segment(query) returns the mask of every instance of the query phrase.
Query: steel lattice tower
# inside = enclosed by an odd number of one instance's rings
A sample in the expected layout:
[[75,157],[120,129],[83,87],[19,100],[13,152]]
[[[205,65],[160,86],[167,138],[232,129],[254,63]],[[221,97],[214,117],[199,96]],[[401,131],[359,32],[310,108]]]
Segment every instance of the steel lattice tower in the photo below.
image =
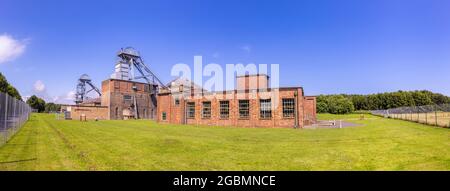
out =
[[[96,86],[92,84],[92,82],[90,78],[87,74],[84,74],[79,78],[76,90],[75,99],[75,103],[79,104],[86,100],[86,95],[93,90],[99,94],[99,96],[101,96],[101,92],[100,91]],[[86,91],[86,86],[90,86],[91,88],[91,89]]]

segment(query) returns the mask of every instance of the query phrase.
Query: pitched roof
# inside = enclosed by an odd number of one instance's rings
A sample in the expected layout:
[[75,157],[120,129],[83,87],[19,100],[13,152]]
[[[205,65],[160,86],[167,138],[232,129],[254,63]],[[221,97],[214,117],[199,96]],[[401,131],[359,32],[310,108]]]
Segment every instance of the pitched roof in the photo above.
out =
[[190,91],[192,87],[195,90],[200,90],[204,89],[200,86],[196,84],[190,80],[186,78],[179,77],[169,82],[166,86],[172,89],[176,88],[182,85],[183,85],[184,89],[188,91]]

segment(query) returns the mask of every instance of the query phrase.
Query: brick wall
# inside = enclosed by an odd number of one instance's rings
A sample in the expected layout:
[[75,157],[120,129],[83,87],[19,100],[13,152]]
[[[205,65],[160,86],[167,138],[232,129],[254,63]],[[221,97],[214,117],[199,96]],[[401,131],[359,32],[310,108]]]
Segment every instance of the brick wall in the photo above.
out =
[[93,120],[97,118],[97,119],[102,120],[109,119],[108,116],[108,107],[104,106],[68,106],[67,105],[66,110],[70,111],[71,118],[74,120],[80,120],[80,116],[85,115],[87,120]]
[[[109,79],[102,82],[102,105],[109,107],[108,113],[110,119],[123,119],[127,117],[126,115],[130,110],[133,116],[136,115],[141,119],[153,119],[156,114],[156,103],[154,103],[156,99],[151,93],[148,84],[129,81],[113,79]],[[134,104],[134,99],[136,99],[137,105],[137,114],[135,113]],[[135,91],[133,88],[134,85],[137,89]]]
[[257,75],[250,75],[238,76],[236,77],[237,87],[236,89],[239,90],[258,89],[265,89],[269,88],[269,81],[268,83],[269,77],[266,75],[261,74]]
[[[280,89],[274,89],[267,91],[254,92],[250,91],[242,91],[244,92],[232,91],[227,95],[221,92],[217,93],[211,93],[195,96],[189,96],[184,99],[178,95],[173,95],[170,93],[158,94],[158,112],[157,121],[164,123],[203,125],[226,126],[257,127],[294,127],[297,119],[298,127],[302,127],[306,124],[312,123],[310,121],[305,122],[304,117],[308,115],[315,117],[315,97],[309,97],[306,100],[303,94],[302,88],[282,88]],[[283,117],[282,98],[294,98],[297,106],[297,117]],[[260,99],[271,99],[272,105],[272,118],[268,119],[260,119]],[[239,108],[238,106],[239,100],[248,99],[250,104],[249,119],[241,119],[239,116]],[[221,100],[229,100],[229,118],[225,119],[220,118],[220,106],[219,104]],[[187,102],[195,102],[195,118],[191,119],[185,119],[185,108]],[[211,102],[211,118],[202,118],[202,112],[203,102]],[[164,112],[166,116],[166,120],[161,119]],[[179,99],[179,105],[174,104],[176,99]]]
[[305,120],[306,125],[310,125],[314,123],[316,123],[316,97],[306,96],[305,98],[304,96],[304,100],[305,106],[304,105]]
[[[170,119],[172,119],[172,114],[176,115],[180,115],[181,114],[172,112],[172,106],[171,104],[173,100],[172,95],[169,93],[165,93],[163,94],[159,94],[157,98],[158,105],[157,110],[157,114],[156,121],[162,123],[181,123]],[[165,114],[165,119],[163,118],[163,114]]]

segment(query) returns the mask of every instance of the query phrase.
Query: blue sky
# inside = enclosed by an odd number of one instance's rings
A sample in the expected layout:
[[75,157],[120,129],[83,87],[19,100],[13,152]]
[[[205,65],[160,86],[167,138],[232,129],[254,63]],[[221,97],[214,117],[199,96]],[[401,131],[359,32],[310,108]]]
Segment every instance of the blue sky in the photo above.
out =
[[115,62],[115,53],[122,47],[132,46],[140,51],[149,67],[165,82],[171,81],[170,71],[173,65],[179,63],[193,64],[193,55],[202,55],[205,64],[213,62],[223,65],[241,63],[280,64],[281,86],[303,86],[307,95],[343,93],[367,94],[389,91],[425,89],[450,95],[450,1],[424,0],[354,0],[266,1],[256,0],[132,1],[97,1],[1,0],[0,5],[0,35],[8,36],[24,47],[14,56],[0,64],[0,70],[13,85],[17,87],[23,96],[35,93],[37,84],[47,96],[59,101],[75,88],[77,78],[84,73],[89,74],[97,86],[112,73]]

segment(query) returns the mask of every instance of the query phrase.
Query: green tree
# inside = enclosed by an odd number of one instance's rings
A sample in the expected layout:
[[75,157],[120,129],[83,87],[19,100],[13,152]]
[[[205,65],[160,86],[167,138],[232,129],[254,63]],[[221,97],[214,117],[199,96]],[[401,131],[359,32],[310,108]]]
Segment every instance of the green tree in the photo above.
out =
[[327,112],[334,114],[345,114],[352,113],[354,110],[354,106],[351,100],[341,95],[336,95],[338,96],[330,96],[327,101],[328,103],[329,111]]
[[7,93],[11,96],[19,100],[22,100],[22,98],[18,91],[17,90],[17,89],[10,85],[8,87]]
[[354,111],[354,107],[352,101],[348,98],[343,95],[321,95],[317,97],[317,112],[322,113],[342,114],[346,114],[351,113]]
[[50,103],[46,103],[45,106],[45,112],[56,112],[60,110],[61,106],[60,104],[56,104],[51,102]]
[[442,94],[436,93],[431,92],[426,90],[422,90],[421,92],[428,95],[431,99],[434,104],[450,104],[450,97],[448,97]]
[[412,92],[411,94],[414,100],[415,106],[420,106],[429,105],[433,104],[433,102],[430,94],[428,94],[422,91],[414,91],[416,92]]
[[2,74],[0,71],[0,92],[7,93],[8,86],[9,84],[6,79]]
[[319,95],[316,99],[317,103],[316,108],[318,113],[328,113],[328,107],[327,103],[326,96],[322,95]]
[[351,95],[350,98],[355,108],[355,110],[369,110],[369,106],[367,96],[361,95]]
[[[366,95],[347,95],[343,94],[339,95],[321,95],[317,97],[317,111],[320,113],[339,113],[342,108],[340,107],[345,103],[343,97],[349,100],[353,105],[354,109],[359,110],[373,110],[388,109],[402,107],[418,106],[438,104],[450,104],[450,97],[440,94],[425,90],[420,91],[401,91],[393,92],[381,93]],[[348,109],[351,106],[347,106]]]
[[30,97],[26,102],[31,107],[34,109],[35,109],[39,112],[41,112],[45,111],[45,106],[46,104],[44,100],[34,95]]
[[15,88],[11,85],[9,83],[0,71],[0,92],[2,92],[7,94],[19,100],[22,100],[21,96],[17,90],[16,88]]

